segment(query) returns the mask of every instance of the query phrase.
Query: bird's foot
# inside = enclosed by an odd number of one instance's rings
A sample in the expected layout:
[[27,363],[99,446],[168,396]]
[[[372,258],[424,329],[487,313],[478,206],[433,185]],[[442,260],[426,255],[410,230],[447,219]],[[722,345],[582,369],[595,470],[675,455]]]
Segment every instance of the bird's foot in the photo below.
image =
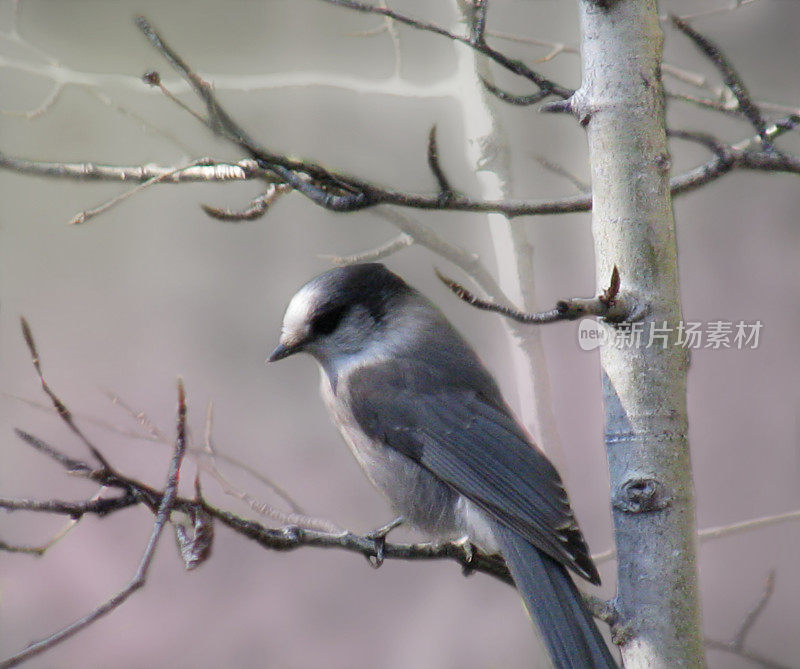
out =
[[377,569],[382,565],[385,557],[386,536],[394,529],[406,522],[403,517],[399,516],[388,523],[365,535],[366,538],[372,540],[375,554],[366,556],[368,561],[373,568]]
[[465,536],[451,543],[463,552],[462,567],[462,572],[464,576],[468,576],[475,572],[472,564],[475,556],[475,547],[467,536]]

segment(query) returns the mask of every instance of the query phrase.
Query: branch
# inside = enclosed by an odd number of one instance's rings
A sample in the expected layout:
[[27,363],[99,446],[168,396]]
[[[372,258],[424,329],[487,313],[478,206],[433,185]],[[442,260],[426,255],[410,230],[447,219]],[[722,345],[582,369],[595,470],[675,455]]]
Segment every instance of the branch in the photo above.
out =
[[[532,212],[528,210],[520,211],[518,202],[481,203],[465,198],[452,198],[444,203],[439,195],[435,197],[405,194],[379,187],[354,177],[331,171],[314,162],[296,160],[271,152],[256,144],[219,103],[210,85],[198,76],[178,54],[168,46],[160,35],[145,18],[139,17],[136,23],[151,43],[185,78],[206,107],[207,118],[198,117],[209,129],[247,151],[259,164],[318,205],[334,211],[349,212],[381,204],[395,204],[427,209],[475,211],[499,211],[513,215]],[[367,6],[356,3],[325,0],[355,9],[396,17],[394,12],[385,8]],[[145,75],[145,80],[152,85],[162,87],[159,73],[150,72]],[[564,206],[570,211],[576,211],[574,202],[569,201],[560,203],[557,208]],[[553,214],[547,202],[542,210]],[[549,87],[550,83],[543,79],[540,87]],[[466,38],[457,38],[459,42],[470,43]],[[484,45],[480,49],[490,49]]]
[[533,155],[532,157],[545,169],[568,180],[575,188],[579,193],[590,192],[591,186],[587,183],[561,165],[556,163],[541,155]]
[[743,521],[722,526],[718,526],[705,529],[698,532],[698,538],[700,542],[731,536],[787,522],[800,520],[800,510],[795,510],[789,512]]
[[[69,638],[115,609],[145,584],[155,548],[172,510],[185,513],[193,524],[191,528],[176,524],[176,533],[186,569],[191,569],[209,557],[213,535],[212,519],[216,519],[234,531],[272,550],[287,551],[306,546],[341,549],[360,554],[376,566],[385,559],[428,560],[452,559],[459,563],[465,574],[481,571],[509,584],[514,584],[501,557],[479,554],[466,542],[402,544],[386,544],[384,538],[373,533],[362,536],[338,529],[286,526],[275,530],[209,505],[201,496],[199,480],[195,480],[195,500],[180,497],[177,492],[180,467],[187,450],[186,400],[183,385],[179,382],[177,437],[163,492],[111,469],[96,448],[91,452],[102,464],[97,470],[85,462],[68,456],[34,436],[19,430],[18,434],[24,441],[60,464],[68,471],[122,492],[119,496],[101,499],[98,495],[87,501],[77,502],[0,499],[0,508],[16,511],[42,512],[79,518],[86,514],[105,516],[137,504],[145,504],[155,515],[153,530],[137,569],[127,586],[88,614],[46,638],[33,643],[19,653],[0,662],[0,669],[13,667]],[[34,362],[45,392],[55,404],[59,413],[73,430],[77,429],[71,421],[72,414],[63,402],[55,396],[42,376],[30,328],[25,327],[24,333],[34,358]],[[599,617],[613,625],[616,619],[614,604],[586,594],[587,605]],[[41,549],[0,543],[0,550],[41,554]],[[209,411],[206,427],[206,452],[213,457],[210,434],[211,416]],[[307,517],[289,513],[288,518],[305,522]],[[156,427],[150,426],[149,432],[160,435]]]
[[[213,159],[202,158],[190,162],[158,176],[154,177],[139,184],[132,189],[124,192],[116,196],[96,207],[81,212],[72,218],[69,222],[70,225],[82,224],[94,217],[107,211],[111,208],[129,198],[139,193],[147,188],[169,179],[174,175],[179,174],[185,170],[190,170],[195,167],[213,164]],[[222,215],[218,215],[217,218],[222,218]],[[207,208],[205,213],[210,213]]]
[[459,299],[476,308],[497,313],[516,321],[527,324],[545,324],[565,320],[574,320],[588,316],[598,316],[610,322],[619,322],[630,319],[634,312],[630,300],[626,300],[624,294],[620,296],[620,279],[618,269],[614,266],[608,288],[596,298],[575,298],[559,301],[554,309],[548,311],[533,313],[526,313],[510,307],[478,298],[460,284],[436,271],[437,276]]
[[517,106],[529,106],[540,102],[548,95],[545,91],[541,91],[527,95],[520,95],[514,94],[504,91],[485,79],[481,79],[482,83],[488,91],[501,100],[507,103]]
[[[458,35],[439,26],[412,18],[382,6],[377,6],[351,0],[321,0],[326,3],[364,13],[376,14],[390,18],[400,23],[421,31],[433,33],[468,46],[485,56],[505,69],[533,83],[542,91],[547,91],[547,95],[551,95],[562,98],[568,98],[573,94],[573,90],[559,85],[549,80],[533,70],[520,61],[512,59],[497,51],[488,45],[483,37],[485,28],[485,9],[483,2],[479,3],[479,8],[469,36]],[[475,29],[476,24],[481,27]]]
[[12,499],[0,497],[0,507],[9,511],[22,511],[39,512],[66,515],[76,519],[86,514],[95,514],[101,517],[116,511],[140,503],[133,495],[125,494],[118,497],[93,499],[79,502],[70,502],[55,500],[42,500]]
[[0,168],[6,169],[22,174],[45,177],[62,178],[83,181],[116,181],[130,183],[140,183],[159,178],[161,183],[180,183],[241,181],[265,178],[267,173],[259,167],[256,161],[247,159],[236,162],[224,161],[216,161],[183,169],[177,173],[174,167],[153,165],[127,166],[100,164],[91,162],[73,163],[64,163],[34,160],[10,156],[0,152]]
[[406,233],[402,233],[378,247],[347,256],[341,256],[329,255],[323,256],[332,262],[337,265],[347,265],[366,262],[374,262],[388,257],[414,244],[414,238]]
[[[89,163],[61,163],[37,161],[0,154],[0,169],[7,169],[28,175],[88,180],[141,182],[159,178],[159,183],[209,182],[237,181],[274,178],[269,168],[261,166],[254,160],[244,160],[234,163],[223,161],[190,168],[176,173],[174,167],[156,166],[118,166]],[[544,201],[514,200],[477,200],[459,195],[443,203],[439,196],[401,192],[367,183],[337,172],[332,171],[325,173],[337,182],[363,186],[370,194],[370,203],[361,202],[362,207],[386,204],[425,210],[456,211],[480,213],[500,213],[510,217],[572,213],[591,211],[591,195],[586,193]],[[736,170],[746,170],[800,174],[800,158],[785,154],[745,148],[752,143],[747,139],[735,145],[718,144],[724,151],[707,162],[670,179],[670,188],[673,196],[691,192]],[[792,115],[767,127],[767,134],[773,138],[797,127],[800,116]],[[335,201],[327,201],[323,198],[310,197],[317,205],[336,210]],[[680,131],[673,131],[675,137],[680,137]],[[314,163],[294,163],[301,166]]]
[[676,16],[671,16],[672,24],[690,38],[695,44],[712,62],[721,74],[724,82],[738,101],[740,110],[753,126],[761,139],[764,149],[770,152],[774,151],[774,147],[766,131],[766,123],[758,107],[753,101],[743,81],[717,44],[694,29],[684,20]]
[[204,212],[211,217],[224,222],[232,222],[236,223],[256,220],[264,216],[272,204],[283,194],[291,190],[286,184],[282,184],[268,183],[267,190],[253,199],[245,209],[237,210],[215,207],[205,204],[200,205]]
[[74,422],[71,413],[64,404],[51,389],[45,379],[42,372],[39,355],[33,337],[31,330],[25,318],[21,317],[21,325],[24,339],[29,350],[32,362],[40,381],[43,390],[52,402],[54,407],[60,418],[64,421],[74,434],[78,436],[98,462],[102,465],[104,469],[111,470],[110,465],[99,451],[87,438]]
[[438,198],[441,203],[445,204],[455,198],[455,193],[448,180],[439,162],[439,154],[436,133],[436,125],[431,128],[429,135],[427,155],[428,163],[429,167],[435,178],[439,187],[439,191]]
[[32,643],[21,652],[0,662],[0,669],[9,669],[51,648],[74,635],[109,613],[126,601],[133,593],[144,586],[156,547],[177,496],[177,490],[180,467],[186,450],[186,405],[183,384],[178,382],[178,432],[173,456],[169,466],[165,488],[157,509],[153,529],[135,574],[126,587],[88,614],[46,638]]
[[717,640],[707,637],[704,642],[710,648],[741,657],[767,669],[791,669],[786,665],[776,662],[754,651],[749,650],[744,646],[748,635],[768,604],[774,592],[775,580],[775,571],[771,570],[768,574],[762,594],[754,605],[746,614],[732,640],[727,642]]

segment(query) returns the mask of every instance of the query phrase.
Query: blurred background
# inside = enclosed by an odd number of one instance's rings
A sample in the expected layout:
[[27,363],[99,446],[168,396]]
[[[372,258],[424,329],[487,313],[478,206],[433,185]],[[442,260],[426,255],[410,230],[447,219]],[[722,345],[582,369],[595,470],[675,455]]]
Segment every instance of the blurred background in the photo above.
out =
[[[391,512],[367,482],[332,427],[317,394],[318,371],[310,358],[263,365],[276,342],[285,305],[300,285],[332,264],[326,255],[346,255],[380,245],[398,232],[372,212],[334,216],[294,194],[281,199],[263,219],[247,224],[223,224],[204,215],[199,203],[240,208],[259,192],[258,184],[157,185],[79,227],[66,225],[73,216],[125,191],[129,185],[38,178],[0,171],[0,497],[83,499],[95,492],[14,437],[18,426],[81,458],[86,451],[54,415],[19,400],[45,402],[20,333],[19,316],[25,315],[33,328],[47,378],[109,460],[122,471],[162,486],[170,448],[122,436],[87,419],[136,430],[136,422],[105,396],[109,390],[172,435],[178,374],[187,385],[191,431],[201,441],[207,403],[213,400],[215,446],[277,481],[309,512],[361,533],[387,522]],[[0,0],[0,104],[5,112],[30,112],[46,101],[59,77],[69,82],[52,106],[34,118],[0,115],[0,148],[8,155],[51,161],[173,165],[204,156],[238,159],[243,156],[139,79],[149,68],[161,71],[168,86],[186,91],[132,24],[133,16],[144,13],[193,67],[215,84],[221,100],[252,135],[270,149],[308,158],[399,189],[432,192],[435,187],[424,160],[428,129],[438,124],[441,161],[457,189],[478,195],[474,176],[466,166],[461,104],[435,86],[453,75],[457,53],[448,40],[399,27],[403,77],[412,94],[369,93],[394,73],[394,46],[379,20],[308,0],[201,2],[20,2],[15,34],[12,1]],[[480,574],[464,580],[456,564],[388,562],[376,572],[358,555],[309,548],[286,554],[269,552],[219,527],[212,558],[195,572],[185,573],[167,534],[160,545],[147,586],[114,613],[27,666],[38,667],[435,667],[509,668],[547,666],[514,590]],[[794,176],[735,173],[675,202],[685,320],[763,322],[757,350],[694,350],[689,380],[690,430],[700,529],[800,509],[800,437],[797,336],[800,331],[800,189]],[[140,508],[104,519],[88,518],[42,557],[0,553],[0,657],[82,616],[129,581],[149,535],[153,517]],[[775,593],[748,638],[750,648],[786,666],[799,667],[800,525],[796,521],[703,544],[699,551],[705,632],[727,641],[761,594],[769,570],[776,572]],[[597,353],[579,349],[575,324],[556,324],[542,331],[565,461],[564,474],[578,518],[594,552],[612,547]],[[694,23],[723,46],[758,100],[800,106],[796,42],[800,4],[794,0],[763,0]],[[540,115],[530,108],[501,107],[499,115],[511,143],[515,198],[545,199],[574,193],[570,182],[542,168],[533,157],[543,154],[588,182],[584,135],[573,119]],[[519,218],[533,239],[538,305],[548,309],[557,299],[595,292],[589,215]],[[434,265],[463,280],[465,276],[426,249],[411,247],[385,261],[433,299],[474,344],[520,416],[507,337],[498,318],[460,304],[434,277]],[[495,31],[573,45],[579,42],[576,6],[553,0],[493,2],[488,26]],[[417,219],[497,268],[484,215],[410,212]],[[671,127],[709,131],[733,142],[753,134],[747,124],[678,103],[669,104]],[[62,527],[64,519],[0,513],[0,538],[11,544],[42,544]],[[715,73],[683,36],[667,29],[667,62],[715,81]],[[396,1],[391,6],[445,26],[457,16],[452,2]],[[551,78],[573,88],[581,83],[578,57],[566,52],[539,67]],[[493,44],[530,64],[550,49],[496,39]],[[674,170],[681,171],[708,159],[695,145],[674,145]],[[204,491],[212,501],[244,515],[253,514],[206,478]],[[274,501],[267,489],[242,471],[225,469],[238,485],[257,497]],[[661,2],[660,11],[682,13],[730,5],[720,2]],[[746,660],[711,651],[711,667],[752,667]],[[614,564],[605,563],[601,595],[614,592]],[[498,84],[526,94],[525,84],[498,71]],[[797,153],[798,140],[789,136],[778,144]]]

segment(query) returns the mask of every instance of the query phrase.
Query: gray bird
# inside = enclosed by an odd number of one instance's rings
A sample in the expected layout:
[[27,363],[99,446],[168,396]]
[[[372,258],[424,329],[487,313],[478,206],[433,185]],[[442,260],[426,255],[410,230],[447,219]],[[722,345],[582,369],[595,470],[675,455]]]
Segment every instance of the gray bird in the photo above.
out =
[[513,417],[494,380],[470,346],[430,301],[381,264],[369,263],[334,269],[314,278],[296,293],[286,310],[279,344],[268,360],[276,361],[298,352],[310,353],[322,367],[321,394],[336,426],[371,482],[381,491],[404,521],[432,538],[444,541],[466,539],[486,555],[502,554],[530,614],[536,622],[557,668],[617,667],[567,570],[572,570],[595,585],[601,582],[556,470]]

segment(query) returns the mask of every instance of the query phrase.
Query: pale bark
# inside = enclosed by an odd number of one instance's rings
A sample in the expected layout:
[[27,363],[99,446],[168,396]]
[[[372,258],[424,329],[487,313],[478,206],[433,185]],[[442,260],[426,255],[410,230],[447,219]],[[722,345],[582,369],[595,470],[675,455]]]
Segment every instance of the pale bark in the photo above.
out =
[[[509,143],[494,108],[500,102],[486,90],[481,78],[492,82],[493,77],[488,62],[472,49],[457,42],[454,46],[457,59],[456,88],[460,102],[465,135],[466,162],[475,173],[481,197],[489,199],[508,200],[512,197],[512,183]],[[543,449],[561,472],[565,474],[565,462],[553,410],[550,382],[540,330],[503,318],[503,325],[510,342],[520,417],[538,445]],[[498,282],[506,298],[523,311],[536,311],[533,246],[526,226],[500,213],[488,213],[487,217],[498,269]],[[471,21],[472,1],[456,0],[456,4],[463,21]],[[504,296],[491,296],[498,300]]]
[[581,1],[583,84],[571,99],[572,110],[586,128],[590,154],[594,203],[592,227],[595,243],[598,287],[605,286],[615,264],[619,269],[624,297],[639,307],[630,315],[644,324],[643,344],[631,347],[602,346],[601,357],[605,411],[605,439],[609,463],[618,561],[617,632],[626,668],[699,667],[705,666],[696,564],[694,495],[687,437],[686,386],[688,352],[670,337],[670,346],[646,345],[650,326],[675,326],[681,319],[674,222],[669,187],[669,155],[666,142],[663,89],[660,74],[663,41],[654,0]]

